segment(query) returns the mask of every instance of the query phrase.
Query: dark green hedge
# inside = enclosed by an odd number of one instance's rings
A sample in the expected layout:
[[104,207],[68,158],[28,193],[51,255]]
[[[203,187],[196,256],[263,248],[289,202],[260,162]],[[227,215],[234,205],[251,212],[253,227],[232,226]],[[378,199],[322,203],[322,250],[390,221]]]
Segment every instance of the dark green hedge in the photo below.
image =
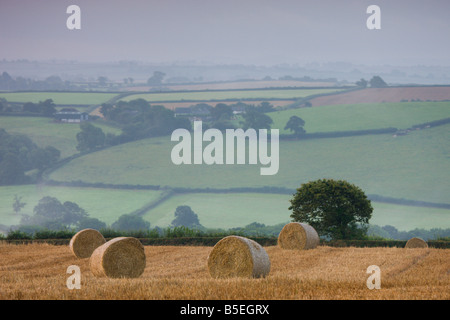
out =
[[[139,238],[139,239],[143,245],[152,246],[213,246],[224,237],[179,237],[177,238]],[[395,240],[334,240],[332,241],[321,241],[320,245],[324,246],[339,247],[357,247],[361,248],[368,247],[397,247],[401,248],[405,247],[407,241]],[[14,239],[12,240],[3,240],[5,243],[13,244],[47,243],[54,245],[68,245],[71,239]],[[273,237],[246,237],[253,240],[263,246],[277,246],[277,238]],[[450,249],[450,241],[431,240],[427,242],[430,248]],[[107,240],[111,240],[108,237]]]

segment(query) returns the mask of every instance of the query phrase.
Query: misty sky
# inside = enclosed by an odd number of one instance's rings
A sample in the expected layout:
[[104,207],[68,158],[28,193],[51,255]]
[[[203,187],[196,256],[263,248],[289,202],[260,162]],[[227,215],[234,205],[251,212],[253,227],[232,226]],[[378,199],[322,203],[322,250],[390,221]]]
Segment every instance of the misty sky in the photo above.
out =
[[[0,59],[104,61],[134,60],[157,63],[163,62],[184,61],[270,65],[281,63],[300,63],[338,61],[369,64],[416,65],[450,65],[450,1],[444,0],[305,0],[144,0],[0,0]],[[366,10],[371,3],[381,7],[381,30],[368,30],[366,26],[367,15]],[[81,9],[81,30],[68,30],[66,26],[68,15],[65,8],[76,3]]]

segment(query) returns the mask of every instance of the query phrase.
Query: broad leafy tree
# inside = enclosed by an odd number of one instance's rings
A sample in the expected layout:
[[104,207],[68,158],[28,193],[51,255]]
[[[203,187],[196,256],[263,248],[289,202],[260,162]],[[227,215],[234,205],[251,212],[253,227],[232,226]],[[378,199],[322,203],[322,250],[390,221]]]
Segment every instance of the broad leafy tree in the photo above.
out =
[[292,211],[291,217],[294,221],[307,223],[316,229],[319,235],[329,237],[333,239],[355,239],[364,237],[373,211],[371,202],[360,188],[344,180],[322,179],[303,184],[298,188],[296,193],[290,201],[292,205],[288,208]]
[[106,137],[104,133],[101,128],[96,127],[90,123],[84,121],[80,126],[81,131],[77,133],[76,137],[78,144],[76,148],[81,152],[91,151],[104,146]]
[[379,76],[373,76],[371,80],[369,82],[371,87],[374,88],[381,88],[388,87],[387,83]]
[[117,221],[114,222],[111,226],[114,230],[127,231],[139,231],[148,230],[150,227],[150,222],[146,221],[140,216],[133,214],[125,214],[121,216],[120,216]]
[[263,113],[261,113],[257,111],[253,108],[249,108],[242,116],[244,120],[242,124],[243,125],[243,129],[245,130],[249,129],[249,128],[258,130],[259,129],[265,129],[269,130],[270,129],[273,122],[272,118]]
[[188,228],[196,228],[201,227],[198,216],[197,215],[189,206],[184,205],[182,206],[178,206],[174,214],[176,218],[172,221],[171,225],[174,227],[184,226]]
[[286,124],[286,127],[285,125],[284,130],[289,130],[292,132],[294,132],[294,135],[299,136],[306,133],[306,132],[303,127],[305,125],[305,121],[299,117],[294,115],[290,117],[290,118]]

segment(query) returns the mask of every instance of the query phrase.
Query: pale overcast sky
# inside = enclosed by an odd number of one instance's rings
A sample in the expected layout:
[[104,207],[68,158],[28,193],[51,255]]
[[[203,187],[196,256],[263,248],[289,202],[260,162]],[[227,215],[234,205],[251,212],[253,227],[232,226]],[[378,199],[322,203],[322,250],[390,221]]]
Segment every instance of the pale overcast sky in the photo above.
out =
[[[444,0],[274,0],[128,0],[0,0],[0,59],[107,61],[134,60],[157,63],[161,62],[186,61],[271,65],[281,63],[298,63],[340,61],[369,64],[424,65],[450,65],[450,1]],[[368,30],[366,26],[367,15],[366,10],[371,3],[381,7],[381,30]],[[81,8],[81,30],[68,30],[66,26],[67,15],[66,8],[73,3]]]

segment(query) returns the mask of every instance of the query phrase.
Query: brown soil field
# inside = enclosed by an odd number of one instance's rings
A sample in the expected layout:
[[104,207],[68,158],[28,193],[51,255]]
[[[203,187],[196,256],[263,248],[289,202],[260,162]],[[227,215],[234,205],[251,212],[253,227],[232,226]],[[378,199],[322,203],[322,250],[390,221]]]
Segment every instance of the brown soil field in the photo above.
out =
[[[0,244],[0,300],[142,300],[146,299],[161,300],[358,300],[401,300],[405,299],[432,300],[450,300],[450,250],[430,248],[422,249],[387,248],[339,248],[320,246],[314,249],[305,251],[284,250],[276,246],[265,247],[271,261],[271,269],[267,278],[257,279],[232,278],[219,280],[211,278],[207,269],[207,258],[213,247],[195,246],[145,246],[146,268],[141,277],[134,279],[119,279],[97,278],[90,272],[89,259],[78,259],[71,254],[69,247],[44,244],[14,245],[9,244]],[[381,288],[369,290],[366,283],[369,276],[366,269],[372,265],[377,265],[381,271]],[[79,266],[81,273],[81,288],[70,290],[65,283],[71,275],[66,269],[72,265]]]
[[[190,90],[223,90],[246,89],[276,88],[281,87],[330,87],[336,84],[332,82],[310,82],[290,80],[273,80],[271,81],[241,81],[229,82],[207,83],[191,84],[169,85],[164,85],[164,87],[179,91]],[[150,86],[136,86],[124,89],[127,91],[143,91],[148,92],[152,87]]]
[[400,102],[406,100],[410,101],[419,99],[423,101],[429,100],[434,101],[450,100],[450,86],[446,87],[403,87],[381,88],[368,88],[344,93],[318,97],[310,100],[312,106],[335,105],[367,103]]

